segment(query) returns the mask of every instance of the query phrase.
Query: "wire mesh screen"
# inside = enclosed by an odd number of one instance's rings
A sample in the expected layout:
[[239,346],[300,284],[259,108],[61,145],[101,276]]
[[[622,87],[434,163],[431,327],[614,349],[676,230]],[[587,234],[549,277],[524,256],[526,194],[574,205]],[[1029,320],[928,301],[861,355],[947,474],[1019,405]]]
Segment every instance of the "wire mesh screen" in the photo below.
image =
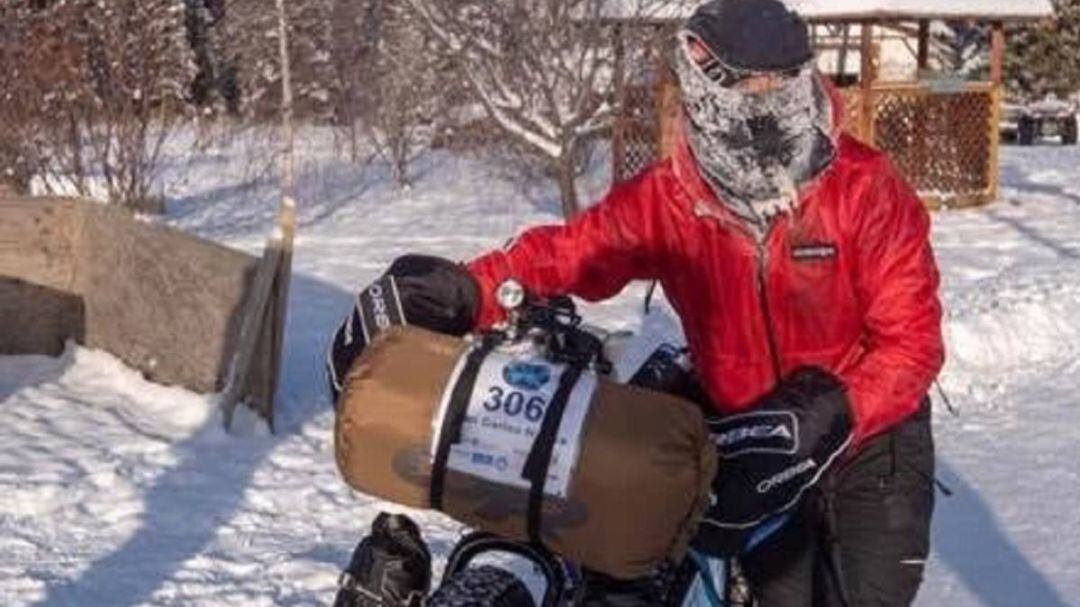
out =
[[865,140],[862,133],[859,132],[859,126],[861,123],[861,98],[860,89],[856,88],[845,88],[840,90],[841,96],[844,106],[844,117],[846,130],[851,134],[862,140]]
[[616,109],[613,127],[613,178],[617,182],[631,178],[663,156],[670,148],[677,109],[674,75],[670,70],[670,40],[674,33],[674,24],[665,22],[649,22],[642,24],[622,23],[615,26],[614,35],[617,57],[615,71]]
[[[863,104],[863,89],[852,87],[840,90],[845,109],[845,129],[860,140],[869,141],[886,153],[919,194],[929,203],[961,206],[989,202],[996,194],[997,97],[991,85],[975,83],[953,90],[937,91],[921,84],[877,84],[869,92],[871,103]],[[659,156],[679,112],[667,112],[666,94],[671,93],[662,86],[636,86],[626,88],[625,99],[615,132],[615,179],[620,181],[633,176]],[[862,121],[862,111],[873,111],[872,120]]]
[[925,200],[948,204],[967,204],[987,201],[992,196],[994,185],[993,147],[996,131],[994,123],[994,96],[989,90],[972,89],[949,92],[931,92],[920,86],[890,89],[874,89],[873,140],[876,146],[887,153],[895,164]]
[[626,86],[621,113],[617,118],[616,137],[620,156],[615,167],[615,181],[622,181],[631,178],[656,160],[658,156],[658,105],[659,101],[656,87],[652,85]]

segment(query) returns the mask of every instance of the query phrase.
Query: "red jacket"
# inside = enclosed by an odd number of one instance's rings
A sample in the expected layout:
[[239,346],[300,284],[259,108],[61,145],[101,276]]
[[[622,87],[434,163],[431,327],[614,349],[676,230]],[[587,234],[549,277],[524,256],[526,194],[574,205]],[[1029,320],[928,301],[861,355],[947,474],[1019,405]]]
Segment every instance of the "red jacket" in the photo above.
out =
[[761,246],[735,215],[720,203],[701,177],[685,140],[671,158],[656,164],[634,179],[615,187],[605,199],[566,225],[539,227],[522,234],[509,250],[490,253],[468,264],[484,294],[477,325],[488,326],[502,317],[493,292],[502,281],[513,276],[540,296],[571,294],[593,301],[612,297],[633,279],[658,279],[681,319],[693,361],[717,410],[732,413],[747,409],[783,376],[803,365],[814,365],[833,372],[845,382],[854,411],[858,443],[895,425],[916,411],[943,362],[939,276],[929,242],[930,217],[919,199],[882,154],[842,134],[833,164],[802,191],[797,211],[775,221]]

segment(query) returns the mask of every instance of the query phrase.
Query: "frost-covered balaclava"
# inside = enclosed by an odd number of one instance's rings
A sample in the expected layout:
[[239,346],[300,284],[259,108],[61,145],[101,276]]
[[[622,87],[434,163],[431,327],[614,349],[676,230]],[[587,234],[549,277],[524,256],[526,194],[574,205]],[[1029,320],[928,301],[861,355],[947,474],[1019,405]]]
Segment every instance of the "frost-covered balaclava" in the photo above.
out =
[[[679,34],[674,66],[680,83],[687,136],[692,152],[707,181],[736,213],[759,229],[797,203],[797,188],[827,167],[833,156],[831,110],[828,95],[812,67],[812,56],[805,23],[777,0],[714,0],[699,8]],[[741,79],[757,74],[777,74],[781,83],[767,92],[745,92],[735,86]],[[702,44],[708,52],[704,61],[699,54]]]

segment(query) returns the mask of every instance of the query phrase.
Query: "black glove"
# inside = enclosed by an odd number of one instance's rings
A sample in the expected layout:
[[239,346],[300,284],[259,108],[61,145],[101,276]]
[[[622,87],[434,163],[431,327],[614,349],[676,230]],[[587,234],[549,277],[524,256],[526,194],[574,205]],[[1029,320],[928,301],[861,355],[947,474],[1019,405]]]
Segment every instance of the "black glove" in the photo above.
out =
[[713,504],[707,512],[694,545],[701,551],[719,556],[730,556],[743,551],[756,542],[760,533],[772,527],[797,505],[807,489],[814,486],[852,440],[852,423],[849,403],[843,383],[823,370],[808,367],[796,370],[747,412],[710,420],[710,433],[720,455],[719,471],[713,485]]
[[441,258],[417,255],[406,255],[395,260],[385,274],[358,295],[356,305],[337,331],[332,342],[327,362],[327,370],[333,402],[337,402],[345,376],[356,359],[378,331],[389,326],[410,324],[446,334],[460,336],[471,330],[480,299],[479,286],[469,272],[461,265]]
[[371,534],[360,541],[339,581],[339,589],[333,607],[420,607],[431,585],[431,556],[416,524],[406,516],[380,513],[373,522]]

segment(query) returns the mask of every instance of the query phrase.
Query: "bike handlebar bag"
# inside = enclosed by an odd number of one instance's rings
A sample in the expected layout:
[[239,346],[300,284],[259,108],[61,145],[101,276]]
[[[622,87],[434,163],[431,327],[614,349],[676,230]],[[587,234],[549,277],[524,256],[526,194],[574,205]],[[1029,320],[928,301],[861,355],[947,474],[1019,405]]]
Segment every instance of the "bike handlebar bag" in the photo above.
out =
[[585,368],[553,363],[528,353],[442,335],[412,327],[390,327],[378,335],[347,373],[335,423],[335,455],[345,482],[358,491],[409,507],[438,510],[471,527],[507,538],[537,544],[589,568],[623,579],[645,576],[663,562],[682,558],[707,505],[717,462],[703,415],[697,406],[676,397],[610,381]]

